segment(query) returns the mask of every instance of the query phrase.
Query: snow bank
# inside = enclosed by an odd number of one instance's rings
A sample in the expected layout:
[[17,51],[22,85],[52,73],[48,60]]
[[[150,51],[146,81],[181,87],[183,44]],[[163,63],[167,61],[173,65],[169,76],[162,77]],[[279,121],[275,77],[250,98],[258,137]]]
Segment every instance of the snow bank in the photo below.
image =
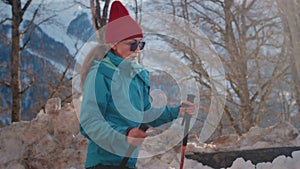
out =
[[[200,142],[198,138],[193,135],[189,137],[189,141],[187,149],[187,153],[201,152],[212,153],[212,152],[229,151],[235,150],[235,151],[251,149],[268,148],[300,146],[300,136],[299,131],[290,124],[286,122],[281,122],[276,125],[266,128],[252,127],[249,132],[244,134],[241,136],[234,135],[222,136],[214,140],[208,144]],[[272,162],[259,163],[255,165],[250,161],[246,161],[242,158],[238,158],[234,160],[231,166],[225,169],[300,169],[300,151],[294,151],[291,157],[281,156],[276,157]],[[142,158],[138,160],[138,168],[147,169],[153,168],[153,166],[158,169],[175,169],[180,167],[180,156],[181,148],[179,144],[170,150],[158,155],[147,158]],[[211,167],[193,160],[185,158],[184,168],[189,169],[213,169]],[[168,141],[167,139],[171,139],[174,133],[170,132],[170,136],[166,136],[152,140],[151,144],[156,146]],[[147,144],[147,140],[146,138],[145,144]],[[150,149],[145,151],[152,151]]]

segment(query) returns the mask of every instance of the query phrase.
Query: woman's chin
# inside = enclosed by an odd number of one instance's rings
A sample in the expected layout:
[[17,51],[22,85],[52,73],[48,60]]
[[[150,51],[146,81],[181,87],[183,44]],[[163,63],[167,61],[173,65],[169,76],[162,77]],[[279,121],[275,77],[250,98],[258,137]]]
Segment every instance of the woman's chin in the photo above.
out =
[[126,58],[126,60],[133,61],[135,61],[137,57],[135,56],[130,56]]

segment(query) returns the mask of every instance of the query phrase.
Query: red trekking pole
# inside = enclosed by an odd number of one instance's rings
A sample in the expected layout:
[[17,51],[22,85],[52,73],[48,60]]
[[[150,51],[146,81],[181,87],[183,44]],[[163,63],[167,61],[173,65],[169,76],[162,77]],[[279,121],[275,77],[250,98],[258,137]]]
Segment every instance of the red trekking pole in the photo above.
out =
[[[182,144],[182,149],[181,156],[180,169],[183,169],[185,153],[188,139],[188,135],[190,124],[191,115],[190,115],[187,113],[185,113],[183,119],[182,124],[183,126],[185,122],[184,136]],[[187,97],[187,101],[192,102],[194,102],[195,96],[196,95],[188,94]],[[187,106],[183,104],[182,106]]]

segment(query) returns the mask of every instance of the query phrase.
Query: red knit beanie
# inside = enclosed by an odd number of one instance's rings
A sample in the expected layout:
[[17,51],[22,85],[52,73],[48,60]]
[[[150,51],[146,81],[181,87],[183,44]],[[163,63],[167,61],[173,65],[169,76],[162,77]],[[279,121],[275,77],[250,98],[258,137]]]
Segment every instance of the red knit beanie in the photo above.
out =
[[114,1],[111,6],[109,20],[108,19],[108,24],[106,26],[105,37],[106,43],[111,43],[116,42],[127,39],[136,38],[143,38],[143,34],[141,28],[135,20],[130,16],[128,11],[120,1]]

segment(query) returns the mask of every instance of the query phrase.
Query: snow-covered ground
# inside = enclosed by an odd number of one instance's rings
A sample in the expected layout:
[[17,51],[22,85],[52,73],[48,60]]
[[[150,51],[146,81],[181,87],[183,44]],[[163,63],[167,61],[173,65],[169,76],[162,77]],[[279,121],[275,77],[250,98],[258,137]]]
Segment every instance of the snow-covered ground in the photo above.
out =
[[[225,168],[228,169],[300,169],[300,151],[296,151],[292,153],[292,157],[287,157],[283,155],[276,158],[271,162],[266,162],[255,165],[250,161],[246,161],[242,158],[237,158],[233,163],[231,167]],[[151,159],[139,159],[138,166],[139,168],[146,169],[151,169],[154,165],[156,169],[175,169],[179,168],[180,162],[180,153],[174,154],[170,153],[172,152],[168,152],[164,154],[159,157],[161,158],[155,157]],[[184,168],[187,169],[214,169],[210,167],[202,164],[197,161],[185,158],[184,164]]]
[[[89,6],[89,0],[81,0],[80,3],[74,4],[74,0],[45,0],[44,10],[42,10],[38,18],[37,22],[54,15],[53,21],[41,25],[41,29],[57,41],[65,44],[71,54],[75,54],[75,49],[74,47],[75,43],[83,43],[66,34],[67,28],[70,22],[81,12],[86,12],[90,16],[90,10],[83,5]],[[270,145],[274,147],[279,146],[285,143],[291,146],[300,146],[300,138],[298,135],[297,139],[290,140],[284,135],[286,131],[276,132],[271,136],[270,130],[266,131],[269,134],[252,129],[253,135],[245,136],[239,139],[238,148],[236,142],[228,143],[227,149],[231,149],[235,146],[239,149],[264,147]],[[292,152],[292,157],[279,156],[271,162],[257,164],[255,167],[250,161],[245,161],[241,158],[236,159],[231,167],[226,169],[300,169],[300,151]],[[150,168],[165,169],[175,169],[179,168],[180,158],[180,147],[176,147],[164,153],[150,158],[141,158],[138,163],[138,167],[144,169]],[[211,169],[211,167],[206,166],[196,161],[188,159],[185,159],[185,169]],[[4,5],[2,1],[0,1],[1,6],[0,8],[5,17],[10,17],[10,9],[8,5]],[[215,147],[203,144],[202,147],[197,147],[200,149],[192,151],[214,151]],[[33,1],[31,8],[32,12],[39,4],[38,1]],[[150,11],[158,10],[155,6],[150,6],[145,12]],[[29,19],[32,17],[32,13],[26,12],[25,19]],[[256,140],[250,144],[250,141],[258,137],[264,138],[260,140]],[[129,3],[128,0],[123,0],[124,3]],[[191,148],[194,144],[194,143],[188,144]],[[150,144],[157,146],[156,142]],[[219,150],[223,148],[225,147],[218,147]],[[173,132],[171,136],[176,136]],[[269,140],[267,141],[261,141],[263,140]],[[270,141],[274,141],[271,144]]]
[[274,159],[272,163],[268,162],[269,163],[260,163],[256,165],[256,166],[251,163],[251,161],[245,161],[244,159],[240,158],[236,159],[231,167],[227,169],[299,169],[300,167],[300,151],[297,151],[292,153],[292,158],[290,157],[282,156],[278,156],[278,157]]
[[[300,136],[299,131],[290,124],[286,122],[282,122],[267,128],[261,128],[255,127],[251,128],[249,132],[239,136],[234,135],[224,136],[216,139],[210,143],[202,143],[194,134],[189,137],[189,141],[186,152],[191,153],[202,152],[213,153],[231,151],[247,150],[264,148],[287,147],[300,147]],[[156,139],[148,138],[146,139],[141,149],[139,156],[144,158],[140,158],[138,161],[138,167],[144,169],[149,169],[155,165],[157,169],[179,169],[181,153],[181,147],[172,141],[182,137],[180,132],[176,132],[180,128],[175,122],[169,129],[163,132],[165,134],[160,134],[153,136]],[[294,151],[290,158],[283,155],[276,157],[273,161],[260,163],[255,165],[250,161],[246,161],[242,158],[238,158],[234,160],[231,166],[225,169],[300,169],[300,151]],[[213,169],[212,167],[202,164],[197,161],[185,158],[184,169]],[[166,146],[172,145],[176,145],[169,149],[166,148]],[[150,136],[153,131],[150,130]],[[149,156],[150,153],[154,156]]]

